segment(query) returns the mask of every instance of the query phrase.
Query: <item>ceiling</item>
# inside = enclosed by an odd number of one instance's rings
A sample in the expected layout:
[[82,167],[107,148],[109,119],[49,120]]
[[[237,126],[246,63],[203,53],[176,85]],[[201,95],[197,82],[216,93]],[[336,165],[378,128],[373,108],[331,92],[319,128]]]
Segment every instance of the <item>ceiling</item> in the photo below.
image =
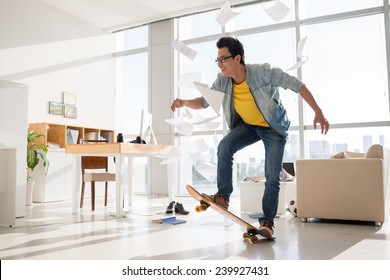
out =
[[[75,17],[79,19],[95,26],[105,31],[113,31],[141,25],[165,19],[202,11],[221,8],[226,4],[227,0],[108,0],[36,0]],[[239,4],[251,2],[263,2],[265,1],[241,0],[230,0],[229,2],[232,7]]]

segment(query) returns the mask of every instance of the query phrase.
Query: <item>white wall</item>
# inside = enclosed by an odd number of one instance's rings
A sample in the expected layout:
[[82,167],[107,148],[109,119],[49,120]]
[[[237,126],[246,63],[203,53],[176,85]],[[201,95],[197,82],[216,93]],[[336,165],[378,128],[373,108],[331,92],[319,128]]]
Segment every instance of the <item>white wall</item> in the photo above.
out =
[[[88,24],[50,7],[38,1],[30,0],[0,0],[0,79],[18,82],[28,85],[29,89],[28,108],[28,122],[45,122],[111,129],[116,130],[115,104],[115,61],[112,55],[115,51],[114,35],[106,33]],[[171,64],[173,52],[171,45],[173,39],[172,24],[171,19],[151,24],[150,55],[150,93],[151,98],[149,102],[154,118],[154,130],[160,144],[171,144],[173,137],[171,128],[164,120],[171,117],[169,106],[173,96],[172,89],[173,73]],[[62,102],[62,91],[68,91],[76,93],[76,105],[78,109],[78,119],[70,119],[48,113],[48,101],[55,101]],[[159,165],[160,159],[155,159],[152,164],[152,193],[167,193],[166,174],[166,167]]]
[[43,3],[36,0],[1,0],[0,3],[0,32],[1,36],[0,45],[0,49],[12,48],[24,46],[28,46],[58,41],[63,41],[94,36],[103,35],[103,31],[87,23],[81,21],[67,14],[53,8]]
[[[39,2],[32,0],[0,0],[0,7],[0,75],[0,79],[19,82],[29,86],[29,106],[28,122],[48,122],[111,129],[115,129],[115,62],[112,55],[115,46],[113,35],[105,33],[99,29]],[[62,102],[62,91],[68,91],[76,93],[77,119],[70,119],[48,113],[48,101]]]

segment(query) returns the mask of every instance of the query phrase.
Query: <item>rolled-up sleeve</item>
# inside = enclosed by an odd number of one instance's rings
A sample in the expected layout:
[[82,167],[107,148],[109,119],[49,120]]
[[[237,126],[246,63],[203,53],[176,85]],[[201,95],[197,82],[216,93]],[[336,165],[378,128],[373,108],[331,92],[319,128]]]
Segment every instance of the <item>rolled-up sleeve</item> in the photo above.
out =
[[271,73],[271,83],[272,85],[277,87],[281,87],[285,89],[289,89],[295,92],[299,92],[300,88],[305,84],[297,78],[293,76],[288,74],[279,68],[272,68]]
[[209,105],[206,100],[202,95],[201,98],[203,108],[207,108]]

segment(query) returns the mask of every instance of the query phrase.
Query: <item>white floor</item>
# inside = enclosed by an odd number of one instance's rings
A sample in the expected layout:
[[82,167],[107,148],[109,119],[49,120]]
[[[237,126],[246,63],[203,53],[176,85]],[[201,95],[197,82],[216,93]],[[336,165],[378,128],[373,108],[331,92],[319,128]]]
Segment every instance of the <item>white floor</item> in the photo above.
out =
[[[244,241],[242,237],[244,229],[226,219],[211,209],[201,213],[195,213],[194,208],[198,203],[187,197],[176,198],[190,212],[189,216],[177,215],[178,219],[186,220],[186,223],[177,225],[151,223],[155,219],[166,217],[165,210],[169,202],[167,198],[148,198],[144,196],[135,196],[135,201],[129,212],[128,217],[118,219],[109,215],[114,209],[114,203],[111,197],[108,208],[104,208],[102,200],[98,198],[95,212],[90,211],[89,201],[85,202],[84,208],[77,215],[71,214],[71,202],[36,204],[28,210],[27,217],[18,219],[15,227],[0,226],[0,260],[7,260],[171,260],[224,260],[228,259],[239,260],[355,260],[390,260],[390,221],[385,222],[382,227],[376,227],[371,223],[320,221],[313,220],[307,223],[303,223],[289,213],[281,216],[275,223],[275,241],[261,240],[256,244]],[[230,210],[256,225],[258,220],[249,218],[247,214],[240,213],[239,199],[235,197],[231,202]]]

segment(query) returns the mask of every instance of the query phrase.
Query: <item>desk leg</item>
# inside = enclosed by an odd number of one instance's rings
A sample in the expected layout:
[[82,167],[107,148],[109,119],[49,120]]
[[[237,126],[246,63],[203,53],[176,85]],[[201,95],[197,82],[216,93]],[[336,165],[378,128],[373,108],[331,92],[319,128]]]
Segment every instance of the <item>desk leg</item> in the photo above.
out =
[[79,212],[80,191],[81,185],[81,156],[79,155],[74,155],[73,159],[74,159],[73,167],[72,174],[73,179],[72,192],[73,190],[72,199],[73,199],[72,204],[72,213],[74,214],[78,214]]
[[127,168],[128,176],[128,206],[131,206],[133,203],[133,198],[134,194],[133,193],[133,169],[132,171],[133,165],[133,158],[134,157],[130,156],[128,158],[128,170]]
[[116,202],[116,217],[119,218],[123,216],[123,194],[124,186],[123,186],[125,183],[123,179],[124,156],[119,154],[117,155],[116,156],[115,173],[116,183],[116,196],[115,194]]

